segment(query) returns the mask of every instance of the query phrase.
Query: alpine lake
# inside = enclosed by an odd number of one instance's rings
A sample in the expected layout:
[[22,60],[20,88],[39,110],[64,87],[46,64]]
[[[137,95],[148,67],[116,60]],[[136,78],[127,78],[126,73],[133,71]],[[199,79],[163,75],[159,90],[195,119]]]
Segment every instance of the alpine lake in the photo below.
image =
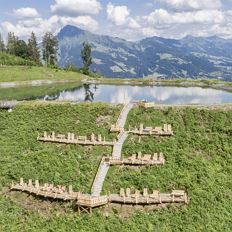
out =
[[158,104],[168,104],[172,105],[189,104],[199,104],[208,105],[217,104],[232,103],[232,92],[210,88],[194,87],[157,86],[130,85],[100,84],[67,83],[65,84],[57,84],[36,86],[16,87],[10,87],[0,88],[0,100],[8,100],[27,101],[31,100],[54,101],[69,101],[78,103],[79,102],[102,102],[119,104],[117,103],[126,103],[132,101],[139,101],[144,100],[150,102],[154,102]]

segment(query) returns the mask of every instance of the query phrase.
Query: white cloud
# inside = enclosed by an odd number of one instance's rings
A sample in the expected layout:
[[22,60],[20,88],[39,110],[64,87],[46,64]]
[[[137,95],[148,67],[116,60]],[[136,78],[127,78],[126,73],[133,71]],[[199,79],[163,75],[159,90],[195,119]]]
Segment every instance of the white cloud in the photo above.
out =
[[56,33],[63,27],[68,24],[69,24],[80,27],[84,29],[95,31],[98,27],[98,22],[93,19],[93,18],[89,16],[67,17],[62,17],[55,15],[47,19],[37,18],[33,19],[19,20],[16,24],[6,21],[0,24],[0,28],[4,33],[4,35],[11,31],[15,33],[18,37],[26,38],[30,35],[32,31],[35,32],[38,37],[41,38],[46,31],[50,31],[54,33]]
[[13,11],[14,15],[19,18],[32,18],[39,17],[39,14],[35,8],[31,8],[27,7],[28,8],[24,8],[14,9]]
[[166,6],[176,10],[194,10],[211,9],[220,9],[222,5],[221,0],[158,0],[160,3]]
[[111,3],[108,3],[107,8],[107,13],[108,19],[112,21],[114,23],[119,26],[125,24],[127,20],[129,15],[130,15],[130,11],[127,6],[115,6]]
[[128,16],[130,16],[130,11],[127,6],[114,6],[111,2],[109,3],[108,3],[106,11],[107,11],[107,18],[117,26],[123,26],[129,28],[135,29],[140,27],[139,23],[133,18]]
[[100,2],[96,0],[55,0],[55,5],[51,5],[51,9],[52,13],[55,13],[61,15],[65,15],[70,16],[70,15],[89,14],[98,14],[102,8]]
[[137,29],[140,28],[140,24],[134,19],[133,18],[129,18],[128,21],[128,27],[133,29]]
[[79,16],[77,17],[61,17],[60,19],[61,25],[65,26],[66,25],[72,25],[76,26],[81,27],[88,30],[96,30],[98,27],[98,22],[91,17],[89,16]]
[[159,25],[164,26],[168,24],[178,24],[203,23],[219,23],[223,22],[224,18],[223,12],[222,12],[218,10],[201,10],[197,11],[177,12],[168,12],[167,10],[163,9],[157,9],[151,13],[147,16],[142,17],[142,20],[146,20],[149,23],[155,25]]

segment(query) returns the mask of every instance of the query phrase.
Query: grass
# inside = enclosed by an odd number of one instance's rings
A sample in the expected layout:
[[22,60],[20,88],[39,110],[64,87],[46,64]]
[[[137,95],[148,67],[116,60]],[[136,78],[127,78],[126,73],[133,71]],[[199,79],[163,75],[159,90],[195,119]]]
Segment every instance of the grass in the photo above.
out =
[[97,147],[85,147],[72,145],[68,146],[58,146],[55,144],[44,144],[36,140],[38,132],[49,131],[54,131],[60,133],[72,132],[81,135],[89,135],[93,132],[104,135],[109,141],[116,136],[109,133],[110,123],[116,121],[117,113],[119,111],[118,107],[112,107],[110,108],[103,104],[92,105],[90,104],[81,104],[77,105],[67,104],[50,104],[30,103],[17,106],[11,114],[5,111],[0,111],[0,152],[1,156],[0,169],[0,186],[6,186],[13,180],[17,180],[21,177],[25,177],[25,179],[39,179],[43,182],[53,182],[57,184],[62,184],[66,185],[73,184],[74,188],[83,191],[89,191],[92,180],[96,172],[97,166],[103,154],[111,154],[111,148]]
[[8,54],[4,52],[0,52],[0,65],[7,65],[11,66],[18,65],[35,66],[37,65],[32,61],[27,60],[23,59],[23,58]]
[[149,221],[162,221],[167,227],[157,231],[229,231],[232,227],[231,218],[232,208],[231,204],[232,182],[230,176],[232,169],[231,153],[232,147],[232,111],[214,110],[200,110],[195,108],[175,109],[172,108],[156,110],[146,110],[139,108],[134,108],[130,114],[127,126],[137,126],[142,122],[147,126],[161,125],[168,122],[173,125],[175,136],[171,138],[160,138],[144,137],[139,144],[137,136],[130,136],[123,149],[124,158],[140,151],[147,154],[157,152],[163,152],[167,161],[163,167],[121,168],[116,167],[111,168],[104,185],[104,192],[113,192],[118,191],[122,187],[133,187],[141,190],[147,187],[150,189],[158,189],[164,193],[173,189],[183,189],[187,191],[190,198],[190,205],[186,208],[182,208],[177,211],[170,209],[170,211],[157,212],[149,216],[144,216]]
[[[124,157],[139,151],[149,153],[162,151],[167,159],[166,166],[134,169],[130,168],[111,168],[104,186],[104,191],[117,192],[120,187],[135,187],[140,189],[144,187],[155,188],[165,191],[175,188],[182,188],[188,191],[191,203],[187,206],[171,206],[157,209],[153,212],[147,213],[138,213],[128,218],[122,218],[117,211],[106,217],[99,210],[95,210],[92,216],[83,215],[79,216],[69,209],[64,214],[55,209],[46,214],[28,210],[3,195],[0,195],[0,231],[81,231],[85,232],[92,231],[132,231],[136,232],[143,231],[156,231],[160,232],[179,231],[191,232],[196,231],[231,231],[232,225],[231,217],[232,209],[232,183],[231,179],[232,163],[231,159],[232,141],[231,137],[232,114],[231,110],[216,109],[212,110],[192,108],[171,108],[152,110],[146,110],[139,108],[134,108],[129,115],[127,126],[138,126],[141,121],[146,125],[159,125],[167,122],[172,124],[176,135],[171,138],[154,139],[144,137],[139,145],[137,136],[130,136],[123,149]],[[110,122],[115,122],[121,108],[102,104],[56,104],[46,103],[31,103],[18,105],[11,114],[0,110],[0,182],[2,187],[22,176],[26,179],[39,179],[43,182],[52,182],[56,184],[73,185],[75,189],[80,189],[84,191],[89,191],[92,180],[96,172],[97,165],[102,155],[111,152],[111,149],[93,147],[69,146],[46,144],[36,142],[37,131],[52,130],[59,132],[73,131],[82,134],[91,133],[93,130],[103,134],[111,140],[114,136],[109,133]]]
[[58,69],[48,68],[44,67],[24,66],[5,66],[1,67],[0,65],[0,82],[18,82],[27,81],[27,82],[35,80],[39,80],[62,81],[79,81],[85,77],[84,75],[76,72],[66,71]]

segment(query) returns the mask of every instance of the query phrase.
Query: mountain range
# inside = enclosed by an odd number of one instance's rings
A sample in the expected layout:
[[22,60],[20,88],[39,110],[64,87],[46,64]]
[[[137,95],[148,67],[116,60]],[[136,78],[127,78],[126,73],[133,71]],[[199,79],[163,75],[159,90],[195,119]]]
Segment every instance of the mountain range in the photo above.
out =
[[155,37],[146,38],[139,41],[133,42],[118,38],[102,35],[98,35],[73,26],[67,25],[58,33],[57,37],[59,41],[59,57],[58,61],[60,66],[64,66],[71,64],[80,67],[82,66],[81,51],[83,42],[89,42],[92,46],[92,51],[93,63],[90,69],[108,77],[113,77],[126,78],[151,76],[169,79],[174,78],[214,78],[232,81],[232,40],[220,38],[215,36],[211,37],[198,37],[188,36],[180,40]]

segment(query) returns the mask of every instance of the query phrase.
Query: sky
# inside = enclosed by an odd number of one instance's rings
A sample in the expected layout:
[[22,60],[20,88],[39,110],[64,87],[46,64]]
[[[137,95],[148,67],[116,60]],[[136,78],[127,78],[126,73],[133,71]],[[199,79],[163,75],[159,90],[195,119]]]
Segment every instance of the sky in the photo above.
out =
[[50,0],[0,0],[0,32],[5,39],[9,31],[13,32],[22,39],[27,39],[33,30],[40,39],[45,32],[58,33],[60,29],[66,25],[73,25],[97,34],[103,34],[122,38],[134,41],[147,37],[158,36],[168,38],[182,38],[188,35],[197,36],[219,36],[225,38],[232,38],[232,0],[126,0]]

